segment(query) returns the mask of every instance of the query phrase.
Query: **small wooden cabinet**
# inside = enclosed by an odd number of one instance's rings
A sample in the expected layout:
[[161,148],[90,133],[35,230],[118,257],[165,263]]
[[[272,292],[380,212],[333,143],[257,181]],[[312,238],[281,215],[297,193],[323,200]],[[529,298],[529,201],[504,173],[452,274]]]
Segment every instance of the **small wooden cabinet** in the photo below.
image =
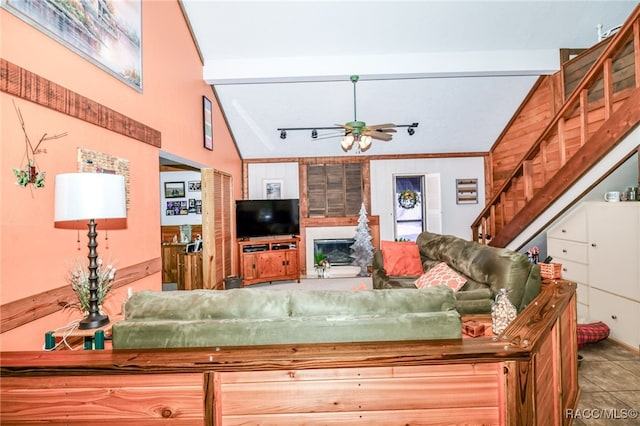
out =
[[185,250],[186,244],[181,244],[166,243],[162,245],[162,283],[178,283],[178,261],[177,257],[179,253]]
[[295,237],[287,238],[257,239],[238,242],[241,274],[243,278],[243,286],[264,282],[284,280],[295,280],[300,283],[300,271],[298,259],[299,255],[299,238]]
[[184,290],[203,289],[203,283],[202,252],[192,253],[179,252],[177,256],[177,284],[178,290]]

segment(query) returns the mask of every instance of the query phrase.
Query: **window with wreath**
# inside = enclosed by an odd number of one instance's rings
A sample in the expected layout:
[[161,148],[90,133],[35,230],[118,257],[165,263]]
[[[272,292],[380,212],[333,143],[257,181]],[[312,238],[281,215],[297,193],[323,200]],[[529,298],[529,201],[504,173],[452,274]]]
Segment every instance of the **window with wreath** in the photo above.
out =
[[358,215],[362,201],[362,171],[360,163],[344,163],[342,164],[315,164],[307,166],[307,183],[308,211],[310,217],[338,217]]

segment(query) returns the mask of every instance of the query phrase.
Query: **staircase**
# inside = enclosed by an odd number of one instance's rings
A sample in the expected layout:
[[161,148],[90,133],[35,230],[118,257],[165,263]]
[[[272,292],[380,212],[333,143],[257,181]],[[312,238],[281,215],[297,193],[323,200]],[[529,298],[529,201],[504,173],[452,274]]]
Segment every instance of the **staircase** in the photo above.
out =
[[485,160],[487,205],[471,225],[474,241],[503,248],[516,237],[554,201],[566,191],[623,140],[626,135],[640,122],[640,6],[638,6],[618,32],[565,63],[557,73],[539,79],[494,145]]

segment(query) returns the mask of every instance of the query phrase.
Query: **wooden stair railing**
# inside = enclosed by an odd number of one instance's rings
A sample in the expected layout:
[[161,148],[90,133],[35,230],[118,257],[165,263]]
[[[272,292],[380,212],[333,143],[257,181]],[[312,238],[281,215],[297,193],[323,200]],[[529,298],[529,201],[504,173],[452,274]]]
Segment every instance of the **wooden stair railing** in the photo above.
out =
[[488,201],[486,206],[471,226],[474,240],[494,246],[503,247],[511,241],[555,200],[599,161],[640,122],[640,6],[638,6],[608,45],[530,148]]

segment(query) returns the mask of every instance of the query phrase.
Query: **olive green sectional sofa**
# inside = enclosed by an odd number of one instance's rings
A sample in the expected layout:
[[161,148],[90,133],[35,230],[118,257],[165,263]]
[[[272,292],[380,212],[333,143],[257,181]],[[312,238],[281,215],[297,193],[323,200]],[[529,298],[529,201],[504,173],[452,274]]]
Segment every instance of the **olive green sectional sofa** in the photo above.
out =
[[378,290],[344,291],[312,290],[276,290],[243,288],[220,291],[204,290],[163,292],[147,291],[134,294],[125,304],[125,318],[113,325],[113,349],[199,347],[340,342],[445,339],[461,339],[461,318],[455,307],[456,301],[452,289],[441,286],[416,291]]
[[[467,280],[463,287],[455,293],[456,299],[456,309],[462,314],[489,313],[496,295],[503,288],[508,290],[508,297],[520,313],[540,292],[541,279],[539,266],[530,262],[526,255],[504,248],[495,248],[454,236],[422,232],[416,240],[423,272],[426,272],[442,261]],[[383,252],[376,250],[372,265],[374,289],[391,289],[395,288],[416,289],[415,282],[419,275],[389,276],[385,269]]]

